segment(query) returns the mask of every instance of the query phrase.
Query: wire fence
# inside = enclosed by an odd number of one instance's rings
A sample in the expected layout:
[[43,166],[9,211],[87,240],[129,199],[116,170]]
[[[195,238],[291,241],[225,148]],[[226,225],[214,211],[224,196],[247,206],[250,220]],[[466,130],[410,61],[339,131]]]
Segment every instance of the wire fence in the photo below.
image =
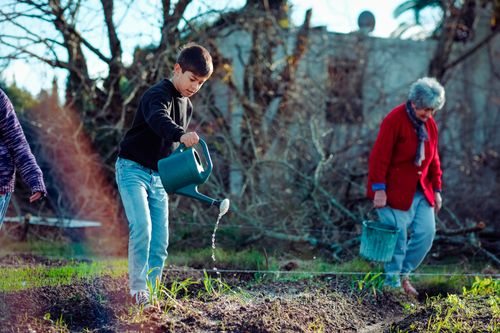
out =
[[[296,270],[272,270],[238,269],[220,269],[214,268],[210,269],[204,268],[176,268],[170,267],[163,270],[169,272],[197,273],[210,272],[208,273],[245,274],[257,274],[290,275],[307,274],[317,276],[350,276],[365,275],[369,273],[378,274],[382,276],[386,275],[386,273],[373,271],[374,272],[358,271],[318,271]],[[488,277],[496,279],[500,279],[500,274],[496,273],[491,274],[479,272],[466,272],[460,273],[446,272],[438,273],[413,272],[405,275],[412,276],[431,276],[454,277]]]

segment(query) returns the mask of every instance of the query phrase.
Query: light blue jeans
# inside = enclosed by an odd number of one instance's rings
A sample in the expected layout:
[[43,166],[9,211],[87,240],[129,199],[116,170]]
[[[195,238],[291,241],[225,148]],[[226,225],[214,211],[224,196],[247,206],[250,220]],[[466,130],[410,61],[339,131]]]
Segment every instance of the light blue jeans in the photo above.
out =
[[0,195],[0,230],[3,224],[3,221],[5,217],[7,211],[11,196],[11,193],[5,193],[7,194]]
[[[431,248],[436,231],[434,209],[426,200],[421,190],[417,190],[410,208],[408,211],[404,211],[392,208],[388,206],[376,210],[381,222],[387,224],[398,227],[400,230],[392,260],[384,265],[384,269],[386,276],[386,280],[385,284],[393,287],[397,287],[401,286],[400,275],[407,276],[419,266]],[[408,240],[408,231],[410,235]]]
[[116,171],[116,180],[129,225],[128,263],[129,267],[129,285],[131,296],[138,291],[147,291],[147,281],[150,281],[154,288],[156,281],[160,282],[165,261],[167,257],[168,237],[168,196],[163,187],[158,172],[148,168],[128,159],[118,158],[115,165]]

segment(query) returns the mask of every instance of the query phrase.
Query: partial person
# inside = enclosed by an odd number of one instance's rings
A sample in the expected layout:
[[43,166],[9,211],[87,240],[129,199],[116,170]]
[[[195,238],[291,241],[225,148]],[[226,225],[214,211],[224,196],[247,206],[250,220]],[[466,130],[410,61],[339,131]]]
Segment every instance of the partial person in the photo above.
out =
[[410,282],[409,276],[421,263],[431,248],[435,234],[435,215],[442,207],[442,174],[438,149],[438,130],[434,117],[437,111],[441,109],[445,102],[445,89],[435,78],[424,77],[413,83],[409,90],[407,101],[393,109],[382,121],[377,138],[370,155],[367,190],[367,196],[372,199],[381,222],[399,228],[399,232],[395,251],[390,262],[385,264],[385,285],[389,287],[402,288],[408,295],[417,296],[418,292]]
[[22,180],[28,185],[31,190],[29,201],[30,203],[40,199],[46,195],[46,188],[44,183],[42,171],[38,165],[27,141],[12,104],[10,100],[3,90],[0,89],[0,230],[7,211],[11,196],[15,188],[15,177],[17,172],[20,175]]
[[189,43],[182,48],[173,69],[172,79],[164,79],[151,87],[142,95],[131,127],[126,133],[120,144],[119,152],[115,167],[117,184],[128,221],[129,230],[128,261],[130,293],[135,303],[142,306],[150,306],[152,301],[150,290],[156,290],[161,280],[164,263],[166,259],[169,235],[168,230],[168,196],[162,185],[157,166],[159,160],[168,156],[181,142],[188,148],[199,142],[198,134],[187,130],[194,109],[189,98],[196,94],[203,85],[210,77],[213,71],[212,57],[207,49],[197,44]]

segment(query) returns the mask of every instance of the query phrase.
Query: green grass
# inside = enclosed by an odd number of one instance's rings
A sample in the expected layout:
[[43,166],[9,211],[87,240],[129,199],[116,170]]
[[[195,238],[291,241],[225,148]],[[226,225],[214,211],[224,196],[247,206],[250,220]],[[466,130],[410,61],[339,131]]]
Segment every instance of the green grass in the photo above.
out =
[[32,267],[3,267],[0,271],[0,292],[12,292],[36,287],[66,285],[73,283],[74,281],[104,275],[109,275],[113,277],[121,276],[127,272],[127,261],[124,259],[116,259],[114,260],[97,261],[89,263],[78,263],[55,267],[50,267],[39,265]]
[[[473,282],[470,288],[463,287],[463,295],[484,296],[495,296],[500,298],[500,280],[491,278],[483,278],[475,277]],[[497,311],[497,314],[500,315],[500,312]],[[497,309],[498,311],[498,306]]]
[[[320,273],[344,273],[361,272],[352,278],[356,281],[364,281],[367,273],[376,274],[383,271],[383,265],[369,262],[359,258],[338,264],[319,258],[312,260],[302,260],[293,258],[288,260],[284,260],[275,256],[266,258],[264,252],[253,249],[241,251],[235,251],[219,248],[215,250],[216,262],[212,262],[212,248],[207,248],[184,251],[172,250],[166,262],[167,265],[184,266],[210,270],[214,266],[221,270],[226,269],[259,271],[254,274],[257,283],[266,280],[294,281],[313,277]],[[101,274],[120,274],[127,271],[127,259],[115,260],[92,258],[93,263],[71,263],[63,267],[3,268],[0,273],[0,290],[16,290],[44,285],[51,285],[65,283],[71,283],[71,279],[78,279],[95,276]],[[463,286],[470,286],[474,278],[465,276],[464,272],[478,271],[482,268],[481,264],[458,263],[452,261],[438,266],[422,265],[417,272],[439,274],[448,273],[457,274],[453,276],[434,275],[428,276],[415,276],[411,278],[419,289],[434,290],[438,293],[460,293]],[[12,242],[2,243],[0,250],[0,257],[8,254],[23,253],[29,253],[50,258],[85,258],[87,245],[80,243],[46,242]],[[289,272],[281,273],[275,273],[283,270],[283,265],[290,261],[297,263],[296,268]]]
[[[260,269],[265,266],[265,257],[262,253],[255,250],[234,251],[222,249],[215,249],[215,255],[216,261],[214,266],[243,270],[253,270]],[[166,262],[168,265],[184,266],[208,268],[212,268],[214,265],[212,258],[212,252],[211,248],[205,248],[186,251],[170,253]]]
[[50,258],[54,257],[57,258],[78,258],[83,257],[88,254],[87,246],[83,243],[50,242],[44,241],[30,241],[24,242],[14,241],[10,241],[6,239],[1,239],[0,242],[2,245],[0,248],[0,257],[17,253],[29,253],[34,255],[38,255]]
[[411,320],[411,323],[406,322],[400,327],[392,327],[391,332],[461,332],[500,332],[500,281],[489,278],[480,278],[476,277],[470,288],[464,287],[462,293],[442,295],[427,298],[425,304],[421,307],[417,307],[412,309],[409,313],[419,320]]
[[[474,281],[474,277],[469,273],[480,272],[487,264],[483,262],[469,262],[465,263],[458,261],[451,257],[448,261],[444,261],[439,265],[433,265],[423,264],[414,272],[418,274],[411,277],[412,282],[416,285],[417,289],[428,290],[437,294],[456,293],[460,294],[464,286],[471,286]],[[366,272],[376,273],[383,272],[383,263],[370,263],[362,259],[358,258],[340,265],[335,268],[339,271]],[[417,275],[422,273],[425,275]],[[363,276],[357,276],[358,278]]]
[[437,266],[421,265],[417,271],[419,273],[430,274],[428,275],[417,275],[411,278],[412,280],[418,288],[426,290],[435,291],[443,294],[450,293],[461,294],[463,286],[470,286],[474,281],[474,277],[466,274],[476,272],[480,272],[483,267],[478,264],[458,265],[452,262],[450,262]]
[[335,265],[335,269],[338,271],[347,272],[365,272],[363,273],[372,272],[378,272],[382,271],[382,269],[381,265],[377,266],[375,266],[369,262],[365,260],[358,257],[340,264]]

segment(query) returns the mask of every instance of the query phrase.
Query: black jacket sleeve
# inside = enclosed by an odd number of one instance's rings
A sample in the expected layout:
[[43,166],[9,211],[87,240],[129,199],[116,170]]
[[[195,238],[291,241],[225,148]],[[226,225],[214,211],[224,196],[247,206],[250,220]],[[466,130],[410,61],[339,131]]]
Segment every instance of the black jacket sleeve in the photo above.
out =
[[183,128],[175,123],[172,118],[173,106],[172,100],[168,100],[159,94],[153,94],[148,100],[142,109],[145,120],[154,132],[158,135],[169,141],[175,142],[179,142],[180,138],[185,132]]

